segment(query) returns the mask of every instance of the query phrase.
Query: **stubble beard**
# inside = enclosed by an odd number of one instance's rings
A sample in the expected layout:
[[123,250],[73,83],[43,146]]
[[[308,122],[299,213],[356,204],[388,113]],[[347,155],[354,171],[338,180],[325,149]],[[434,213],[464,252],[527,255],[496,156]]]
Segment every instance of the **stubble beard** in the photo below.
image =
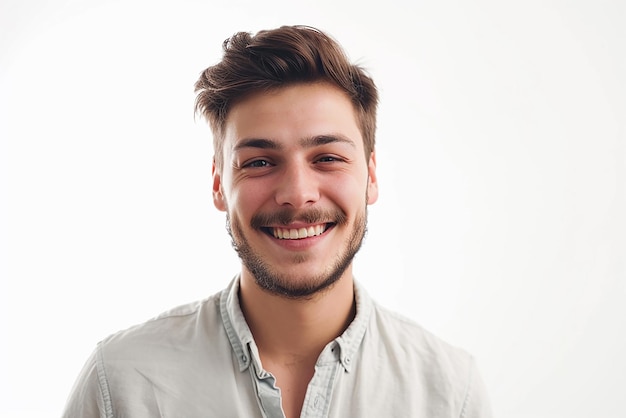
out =
[[[309,299],[315,295],[328,290],[341,278],[354,259],[361,246],[367,231],[367,206],[364,211],[356,217],[350,234],[334,261],[327,270],[315,276],[309,277],[296,277],[292,274],[282,274],[274,270],[250,244],[238,219],[232,219],[227,214],[226,228],[232,240],[232,244],[243,264],[252,274],[257,285],[262,289],[272,294],[292,299]],[[334,228],[346,226],[348,222],[347,216],[341,212],[334,217],[336,221]],[[310,212],[305,218],[311,223],[322,221],[321,216],[318,212]],[[306,256],[295,254],[292,263],[297,264],[306,261]],[[290,216],[284,212],[275,216],[276,219],[281,219],[286,224]],[[253,219],[251,228],[257,231],[259,222]]]

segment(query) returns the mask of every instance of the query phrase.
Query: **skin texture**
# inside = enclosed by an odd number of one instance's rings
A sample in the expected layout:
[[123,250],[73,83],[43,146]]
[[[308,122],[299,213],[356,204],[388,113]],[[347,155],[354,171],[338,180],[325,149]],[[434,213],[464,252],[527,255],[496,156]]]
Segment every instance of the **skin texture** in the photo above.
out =
[[[232,107],[227,118],[223,148],[223,170],[213,167],[213,195],[215,207],[227,213],[233,243],[241,258],[240,305],[257,344],[264,369],[272,373],[281,389],[283,408],[287,417],[299,416],[308,384],[313,375],[315,363],[324,346],[343,332],[355,316],[352,270],[352,258],[360,246],[366,229],[367,205],[375,202],[378,196],[375,156],[373,152],[366,158],[354,108],[348,97],[335,86],[321,82],[294,85],[249,96]],[[278,239],[272,232],[277,227],[289,237],[297,230],[309,228],[320,234],[302,239]]]
[[[328,287],[341,278],[350,267],[352,258],[359,248],[366,229],[366,206],[377,199],[374,155],[369,162],[364,159],[363,143],[352,104],[342,92],[329,84],[317,83],[291,86],[268,94],[256,94],[234,106],[227,119],[224,142],[224,168],[222,173],[214,173],[214,199],[218,209],[227,211],[231,236],[244,265],[243,280],[251,276],[266,290],[291,297],[308,296]],[[325,225],[326,231],[320,236],[298,240],[277,239],[267,233],[274,227],[293,229],[306,228],[315,225]]]

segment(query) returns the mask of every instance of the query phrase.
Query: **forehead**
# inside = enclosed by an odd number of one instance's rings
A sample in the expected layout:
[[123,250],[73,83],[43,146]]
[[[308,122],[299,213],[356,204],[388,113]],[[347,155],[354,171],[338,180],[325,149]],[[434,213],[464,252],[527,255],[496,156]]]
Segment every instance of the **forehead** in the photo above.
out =
[[287,144],[296,144],[303,138],[325,135],[341,136],[350,139],[358,148],[363,149],[363,139],[359,128],[357,112],[349,97],[337,87],[327,82],[295,84],[266,92],[256,93],[236,103],[230,110],[224,128],[224,150],[227,151],[236,147],[238,141],[253,139],[267,139]]

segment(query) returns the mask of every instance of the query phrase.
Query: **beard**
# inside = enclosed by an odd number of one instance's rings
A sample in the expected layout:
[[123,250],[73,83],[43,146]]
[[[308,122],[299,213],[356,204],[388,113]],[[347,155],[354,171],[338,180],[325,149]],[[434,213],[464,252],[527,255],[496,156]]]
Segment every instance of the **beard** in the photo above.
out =
[[[356,217],[351,231],[343,246],[326,270],[317,275],[306,277],[296,276],[288,273],[282,274],[271,267],[252,246],[246,236],[240,221],[227,215],[226,228],[231,238],[233,247],[244,265],[252,274],[258,286],[265,291],[280,296],[293,299],[308,299],[314,295],[331,288],[343,275],[346,270],[351,264],[354,257],[361,247],[362,243],[367,231],[367,205],[364,211]],[[250,224],[251,230],[262,231],[264,225],[276,224],[287,225],[296,220],[308,223],[334,223],[333,229],[348,226],[348,216],[340,210],[328,211],[324,212],[319,210],[311,209],[304,212],[296,213],[290,210],[284,210],[269,214],[258,214],[252,217]],[[296,264],[305,262],[307,258],[303,255],[295,254],[292,261]]]

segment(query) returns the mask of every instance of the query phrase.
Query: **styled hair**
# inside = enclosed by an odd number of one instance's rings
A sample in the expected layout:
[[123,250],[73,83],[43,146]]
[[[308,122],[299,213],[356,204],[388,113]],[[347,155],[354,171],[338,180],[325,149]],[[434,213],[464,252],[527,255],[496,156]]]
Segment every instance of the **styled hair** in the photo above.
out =
[[357,113],[359,126],[364,143],[366,160],[375,147],[376,113],[378,101],[377,89],[371,77],[367,75],[362,67],[350,63],[344,51],[336,41],[320,30],[307,26],[283,26],[277,29],[260,31],[255,35],[245,32],[240,32],[225,40],[223,44],[223,56],[221,61],[203,71],[195,84],[195,112],[201,114],[209,123],[213,134],[215,161],[217,168],[222,169],[224,129],[228,113],[235,103],[254,93],[271,91],[297,83],[325,81],[339,87],[351,100]]

